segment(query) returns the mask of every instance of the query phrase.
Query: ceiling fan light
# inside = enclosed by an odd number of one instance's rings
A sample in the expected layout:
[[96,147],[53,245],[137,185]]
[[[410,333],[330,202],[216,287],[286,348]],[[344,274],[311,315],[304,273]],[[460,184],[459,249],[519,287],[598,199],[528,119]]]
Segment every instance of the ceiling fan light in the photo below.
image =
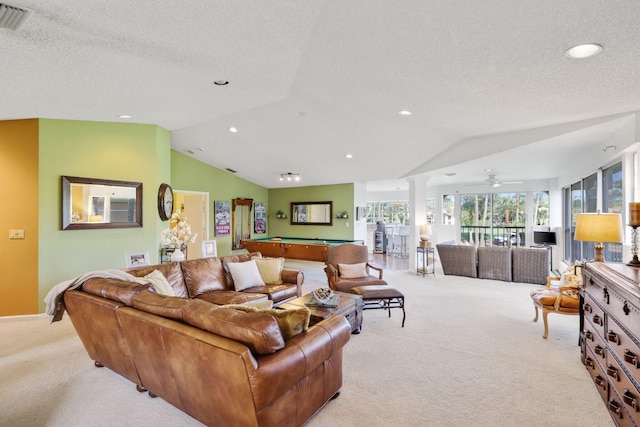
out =
[[501,186],[501,183],[496,182],[492,184],[492,187],[496,188]]

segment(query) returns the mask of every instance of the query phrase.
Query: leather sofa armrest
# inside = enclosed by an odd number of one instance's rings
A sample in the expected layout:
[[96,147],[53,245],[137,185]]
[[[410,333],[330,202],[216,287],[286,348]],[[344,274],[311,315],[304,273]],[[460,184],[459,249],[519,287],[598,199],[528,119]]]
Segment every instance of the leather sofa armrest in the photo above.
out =
[[299,298],[302,294],[302,286],[304,282],[304,274],[301,270],[282,269],[282,279],[283,283],[288,283],[295,284],[297,288],[297,295]]
[[328,318],[316,324],[300,334],[287,341],[285,347],[273,354],[258,357],[258,367],[250,379],[254,396],[254,401],[258,410],[268,406],[311,372],[320,366],[343,348],[351,337],[351,326],[344,316],[335,315]]
[[382,279],[383,277],[383,269],[380,267],[368,263],[366,264],[367,268],[367,273],[369,273],[368,269],[372,269],[378,272],[378,279]]

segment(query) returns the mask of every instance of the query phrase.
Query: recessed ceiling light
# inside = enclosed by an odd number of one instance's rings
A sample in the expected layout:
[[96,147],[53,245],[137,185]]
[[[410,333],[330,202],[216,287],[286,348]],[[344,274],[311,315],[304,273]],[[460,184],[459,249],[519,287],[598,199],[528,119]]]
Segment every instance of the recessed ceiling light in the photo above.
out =
[[198,147],[198,150],[202,152],[206,151],[204,150],[206,149],[202,147]]
[[352,154],[349,153],[345,155],[345,158],[349,159],[353,158]]
[[230,127],[229,126],[228,131],[232,133],[237,133],[238,131],[238,129],[234,127]]
[[594,56],[598,54],[602,51],[602,46],[594,43],[590,43],[586,44],[577,45],[567,49],[565,53],[567,57],[574,59],[581,59],[590,57]]
[[413,114],[411,111],[406,110],[402,110],[397,113],[404,116],[409,116]]
[[118,118],[123,119],[129,119],[133,117],[130,115],[118,115]]
[[221,86],[228,85],[229,83],[229,81],[225,80],[217,80],[213,82],[215,86],[216,85]]

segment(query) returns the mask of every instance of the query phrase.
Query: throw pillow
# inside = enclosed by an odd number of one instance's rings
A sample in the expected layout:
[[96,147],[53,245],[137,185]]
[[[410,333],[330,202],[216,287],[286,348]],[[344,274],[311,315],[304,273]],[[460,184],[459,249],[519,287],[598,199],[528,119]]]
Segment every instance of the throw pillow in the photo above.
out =
[[151,283],[157,293],[163,295],[171,296],[175,296],[175,292],[163,274],[159,270],[155,270],[150,273],[144,276],[143,278],[146,282]]
[[366,263],[362,263],[352,264],[338,264],[339,274],[341,278],[357,278],[366,277],[367,275]]
[[264,282],[261,277],[255,260],[249,260],[251,261],[229,263],[228,267],[234,282],[234,287],[236,291],[240,291],[249,288],[257,286],[264,286]]
[[285,258],[254,258],[255,263],[256,262],[260,275],[266,285],[275,284],[277,285],[282,284],[282,272],[284,265]]
[[285,342],[309,328],[310,312],[308,308],[302,307],[295,309],[260,309],[243,304],[241,305],[228,305],[224,308],[228,308],[230,307],[243,312],[256,312],[268,314],[274,317],[279,327]]

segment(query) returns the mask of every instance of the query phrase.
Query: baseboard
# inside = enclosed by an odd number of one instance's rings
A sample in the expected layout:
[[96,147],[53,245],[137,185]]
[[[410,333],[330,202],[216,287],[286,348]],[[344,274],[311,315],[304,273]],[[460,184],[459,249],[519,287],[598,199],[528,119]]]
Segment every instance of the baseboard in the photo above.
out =
[[45,313],[42,313],[38,314],[24,315],[4,316],[0,316],[0,322],[8,321],[27,320],[40,319],[44,319],[48,317],[49,316]]

